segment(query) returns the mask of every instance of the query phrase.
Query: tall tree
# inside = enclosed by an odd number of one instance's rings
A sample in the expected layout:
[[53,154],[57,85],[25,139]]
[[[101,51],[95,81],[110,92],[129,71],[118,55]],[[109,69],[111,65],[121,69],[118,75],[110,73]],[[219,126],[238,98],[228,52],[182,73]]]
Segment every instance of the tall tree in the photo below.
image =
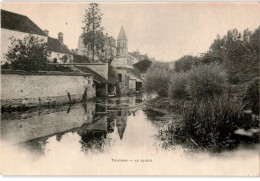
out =
[[101,26],[102,16],[103,15],[101,12],[97,3],[91,3],[89,7],[85,12],[85,18],[83,22],[85,25],[83,28],[83,42],[86,47],[88,47],[92,57],[92,62],[94,62],[95,54],[96,49],[100,48],[100,40],[101,38],[99,37],[103,35],[103,29],[105,29]]
[[100,61],[104,63],[109,63],[110,65],[114,57],[115,52],[112,51],[115,47],[115,40],[110,36],[104,34],[103,32],[104,28],[101,26],[102,18],[102,14],[98,4],[96,3],[91,3],[89,7],[86,11],[85,13],[85,17],[84,21],[85,25],[83,28],[83,42],[86,47],[88,52],[91,52],[91,58],[93,63],[95,60],[95,56]]
[[115,52],[114,52],[116,45],[115,46],[115,41],[112,36],[104,35],[102,32],[97,38],[97,42],[95,52],[95,54],[99,59],[101,61],[104,63],[108,63],[109,65],[111,64],[113,59],[114,59]]

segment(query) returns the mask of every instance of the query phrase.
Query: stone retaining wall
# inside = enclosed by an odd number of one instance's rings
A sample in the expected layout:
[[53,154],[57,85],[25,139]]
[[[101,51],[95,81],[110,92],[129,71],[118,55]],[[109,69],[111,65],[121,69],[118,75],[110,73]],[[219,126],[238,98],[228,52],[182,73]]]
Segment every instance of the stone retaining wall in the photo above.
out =
[[96,94],[93,83],[93,78],[92,74],[88,74],[71,72],[31,72],[19,71],[1,70],[1,107],[14,107],[21,106],[32,107],[40,105],[47,106],[59,104],[65,104],[71,102],[77,102],[94,98]]

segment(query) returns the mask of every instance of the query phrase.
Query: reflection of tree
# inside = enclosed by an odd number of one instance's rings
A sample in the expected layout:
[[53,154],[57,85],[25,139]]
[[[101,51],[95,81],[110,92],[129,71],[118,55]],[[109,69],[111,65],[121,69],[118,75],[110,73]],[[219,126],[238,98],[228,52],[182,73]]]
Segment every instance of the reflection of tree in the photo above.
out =
[[108,117],[107,120],[107,127],[108,133],[110,133],[114,132],[116,119],[117,117],[117,111],[112,111],[114,112],[108,112],[107,117]]
[[91,151],[92,152],[103,152],[104,150],[104,146],[109,144],[109,139],[106,139],[107,135],[107,133],[112,131],[113,133],[113,130],[110,125],[112,125],[111,122],[112,121],[114,120],[108,119],[107,120],[107,116],[103,116],[96,114],[93,119],[92,123],[86,123],[76,131],[81,136],[81,140],[80,142],[82,145],[82,151],[87,153],[87,152]]
[[149,109],[143,109],[143,111],[147,118],[152,121],[157,121],[158,116],[159,117],[161,117],[165,114],[163,113]]
[[38,139],[23,143],[20,144],[21,147],[26,148],[26,149],[31,151],[33,154],[40,155],[44,155],[45,153],[45,148],[44,150],[46,143],[47,145],[47,141],[49,137],[43,137],[45,138]]
[[116,124],[116,125],[120,139],[121,139],[122,141],[123,137],[127,124],[127,117],[129,113],[128,111],[124,110],[119,110],[117,115]]
[[86,153],[90,151],[93,152],[102,152],[104,151],[104,147],[106,140],[105,141],[106,135],[107,133],[103,131],[98,132],[92,131],[88,132],[86,132],[82,135],[80,136],[82,137],[80,142],[82,145],[82,151]]

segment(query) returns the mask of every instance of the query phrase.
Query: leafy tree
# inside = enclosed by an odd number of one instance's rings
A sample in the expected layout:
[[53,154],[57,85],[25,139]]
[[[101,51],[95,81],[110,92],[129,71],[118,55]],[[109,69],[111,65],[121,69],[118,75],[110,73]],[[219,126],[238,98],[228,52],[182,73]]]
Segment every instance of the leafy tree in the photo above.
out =
[[195,57],[190,55],[186,55],[184,56],[175,62],[175,70],[176,72],[180,72],[182,71],[186,72],[190,70],[191,70],[192,66],[197,65],[199,64],[200,60],[198,57]]
[[229,82],[234,84],[247,82],[259,75],[259,46],[260,48],[259,41],[260,27],[253,32],[253,33],[247,29],[241,34],[237,29],[229,30],[226,35],[222,38],[218,35],[216,40],[212,44],[208,52],[203,55],[201,62],[205,64],[216,63],[216,62],[224,65],[225,69],[227,70]]
[[25,39],[16,39],[13,37],[10,38],[11,42],[11,46],[9,47],[8,51],[5,55],[5,57],[10,64],[11,68],[16,70],[35,71],[41,70],[45,70],[47,66],[47,44],[42,39],[40,40],[39,38],[32,35],[27,36],[23,38]]
[[138,71],[138,72],[142,73],[146,73],[149,67],[150,67],[152,63],[153,62],[147,59],[145,59],[133,65],[135,69],[136,68]]
[[172,73],[170,68],[169,67],[168,63],[154,62],[149,68],[146,74],[144,81],[144,90],[149,93],[156,93],[161,97],[166,97],[168,94],[168,88],[170,80],[170,77]]
[[188,74],[187,81],[187,90],[192,99],[202,99],[213,98],[214,96],[221,95],[224,91],[226,87],[227,83],[227,78],[226,73],[221,66],[220,66],[216,64],[211,64],[207,65],[204,65],[198,66],[190,71]]
[[115,42],[112,36],[105,35],[102,33],[101,32],[99,36],[97,36],[97,42],[95,51],[95,55],[98,57],[101,62],[111,64],[114,57],[113,47],[115,47]]
[[176,73],[171,76],[171,80],[170,80],[168,92],[169,98],[176,100],[177,99],[185,99],[189,98],[189,94],[187,90],[188,73],[184,72],[179,72],[181,73]]

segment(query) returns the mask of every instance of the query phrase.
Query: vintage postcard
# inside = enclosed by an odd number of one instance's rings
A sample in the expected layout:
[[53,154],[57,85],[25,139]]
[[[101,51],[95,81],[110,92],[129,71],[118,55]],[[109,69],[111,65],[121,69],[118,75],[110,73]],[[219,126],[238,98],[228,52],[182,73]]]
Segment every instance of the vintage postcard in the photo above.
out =
[[0,175],[50,175],[123,176],[259,176],[259,70],[260,48],[260,3],[255,2],[98,2],[1,2],[1,113],[0,146]]

